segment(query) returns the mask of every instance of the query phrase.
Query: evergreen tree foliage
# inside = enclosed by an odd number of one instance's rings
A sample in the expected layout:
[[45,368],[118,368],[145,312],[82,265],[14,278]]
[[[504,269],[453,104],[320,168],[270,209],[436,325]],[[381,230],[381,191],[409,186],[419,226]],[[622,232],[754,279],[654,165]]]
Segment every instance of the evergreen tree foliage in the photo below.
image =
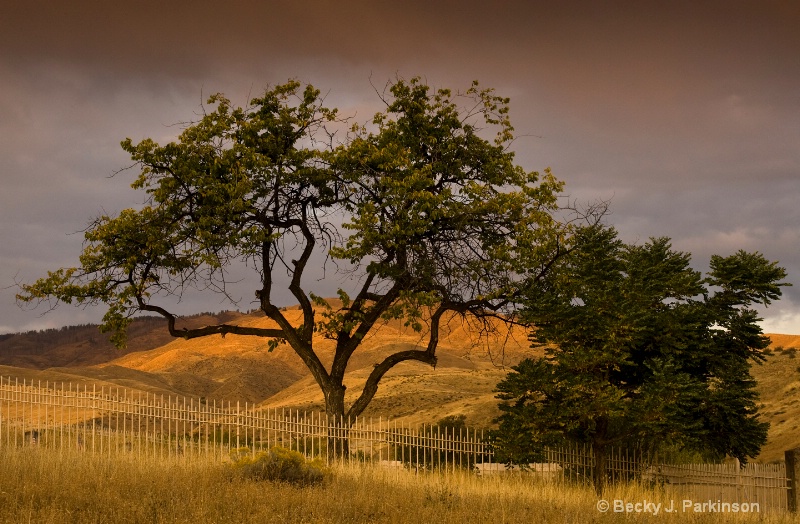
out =
[[767,305],[780,297],[786,270],[757,253],[740,252],[727,257],[713,256],[707,278],[691,268],[689,254],[674,251],[668,238],[655,238],[642,245],[628,245],[620,241],[614,228],[599,225],[583,228],[575,237],[576,248],[545,276],[533,281],[526,292],[524,317],[533,327],[531,338],[546,348],[544,357],[522,361],[497,387],[502,413],[495,443],[507,460],[526,462],[537,459],[542,447],[567,442],[591,444],[595,457],[594,480],[600,490],[606,478],[605,459],[609,447],[634,447],[652,451],[669,447],[701,452],[709,458],[735,457],[744,462],[757,455],[766,438],[768,425],[758,419],[758,396],[750,370],[751,363],[762,361],[770,339],[762,334],[753,304]]

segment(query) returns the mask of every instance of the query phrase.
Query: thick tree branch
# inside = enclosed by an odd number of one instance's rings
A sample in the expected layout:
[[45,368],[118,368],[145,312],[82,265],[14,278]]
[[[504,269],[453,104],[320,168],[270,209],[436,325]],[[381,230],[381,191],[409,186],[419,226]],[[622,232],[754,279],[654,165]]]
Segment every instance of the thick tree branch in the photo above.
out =
[[[377,301],[363,311],[364,299],[359,301],[361,308],[357,312],[362,318],[353,334],[341,332],[338,337],[336,350],[331,371],[331,376],[343,378],[349,359],[375,324],[400,295],[401,286],[398,282]],[[356,311],[352,310],[347,313],[346,318],[352,318]]]
[[399,363],[413,360],[425,363],[435,367],[438,360],[435,353],[439,340],[439,329],[441,318],[446,310],[439,308],[432,316],[430,334],[428,345],[425,350],[410,350],[398,352],[390,355],[374,367],[367,380],[361,394],[348,411],[345,420],[352,421],[362,413],[377,393],[379,383],[387,372]]
[[156,313],[167,319],[169,332],[171,336],[187,339],[197,338],[210,335],[217,334],[224,336],[229,334],[275,338],[283,338],[283,330],[279,329],[257,328],[239,326],[224,324],[208,326],[202,328],[190,329],[177,329],[175,324],[177,319],[176,316],[161,307],[148,304],[145,303],[142,298],[137,296],[138,308],[143,311],[147,311]]
[[352,421],[361,414],[374,397],[377,392],[379,383],[385,374],[396,365],[402,362],[413,360],[423,362],[435,367],[437,362],[437,358],[433,352],[426,350],[407,350],[409,351],[398,352],[387,357],[373,369],[369,376],[362,392],[358,399],[352,404],[345,417],[346,420]]
[[314,311],[311,303],[307,295],[303,290],[301,286],[302,277],[308,261],[313,253],[315,244],[315,238],[307,223],[307,213],[306,208],[304,205],[301,212],[303,218],[300,227],[305,243],[301,256],[297,261],[293,261],[295,268],[289,289],[298,301],[303,312],[303,328],[302,337],[304,341],[310,348],[314,329]]

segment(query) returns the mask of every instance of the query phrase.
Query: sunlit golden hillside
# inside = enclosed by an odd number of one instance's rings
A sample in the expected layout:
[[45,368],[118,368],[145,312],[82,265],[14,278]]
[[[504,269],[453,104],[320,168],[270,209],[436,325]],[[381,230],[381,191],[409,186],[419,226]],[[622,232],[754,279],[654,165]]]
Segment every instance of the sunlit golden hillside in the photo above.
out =
[[[68,382],[100,387],[122,387],[159,394],[246,402],[253,405],[299,409],[322,409],[323,395],[297,355],[285,344],[269,353],[266,340],[232,335],[188,340],[170,338],[162,321],[151,320],[133,325],[129,347],[124,353],[113,349],[92,325],[79,332],[72,329],[60,344],[56,332],[38,340],[19,335],[0,340],[0,375],[45,382]],[[448,415],[465,414],[470,425],[488,428],[498,413],[493,389],[513,365],[528,356],[540,354],[541,350],[530,349],[524,329],[517,327],[509,331],[498,323],[496,332],[481,337],[476,327],[455,315],[444,326],[437,352],[439,359],[436,369],[417,362],[400,364],[386,376],[364,417],[390,417],[412,423],[432,423]],[[800,346],[800,335],[772,335],[772,351],[766,363],[752,368],[762,396],[764,419],[771,423],[769,441],[760,458],[764,461],[780,460],[784,450],[800,446],[800,358],[795,358]],[[395,321],[384,324],[366,339],[351,361],[346,382],[349,394],[357,395],[373,366],[391,351],[426,345],[426,337]],[[262,315],[230,312],[214,315],[206,314],[186,319],[187,325],[200,326],[223,321],[250,326],[269,327],[271,322]],[[329,364],[334,343],[321,338],[314,340],[323,361]],[[301,311],[291,308],[284,313],[299,324]]]

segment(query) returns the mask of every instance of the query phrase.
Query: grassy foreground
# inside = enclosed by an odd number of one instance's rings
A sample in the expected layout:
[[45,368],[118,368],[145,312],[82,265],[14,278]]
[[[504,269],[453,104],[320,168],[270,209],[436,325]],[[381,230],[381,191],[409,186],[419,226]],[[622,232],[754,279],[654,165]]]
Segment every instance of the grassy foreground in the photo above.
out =
[[[601,512],[597,510],[598,498],[590,489],[556,486],[522,477],[479,478],[469,474],[429,475],[403,471],[387,471],[351,466],[336,467],[323,485],[302,488],[284,484],[249,481],[238,476],[229,465],[204,459],[155,460],[124,456],[108,457],[76,452],[64,454],[44,449],[0,449],[0,522],[75,523],[312,523],[443,523],[481,522],[502,523],[678,522],[800,522],[799,518],[787,515],[749,514],[698,514],[689,512],[653,514]],[[629,486],[616,488],[603,497],[610,500],[667,502],[671,495]]]

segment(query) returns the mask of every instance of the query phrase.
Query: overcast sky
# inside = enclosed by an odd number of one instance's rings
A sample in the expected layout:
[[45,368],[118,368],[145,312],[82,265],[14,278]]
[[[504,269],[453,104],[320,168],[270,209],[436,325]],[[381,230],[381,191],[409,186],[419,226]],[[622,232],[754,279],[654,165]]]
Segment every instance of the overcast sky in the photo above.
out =
[[[195,118],[202,99],[219,90],[241,106],[267,86],[295,78],[323,89],[329,104],[365,122],[381,107],[373,88],[395,77],[423,76],[432,86],[466,89],[473,78],[511,98],[511,118],[519,137],[515,144],[518,163],[530,171],[550,167],[567,185],[567,193],[581,200],[611,199],[611,221],[626,241],[643,241],[652,236],[670,236],[676,249],[692,252],[695,267],[705,269],[711,254],[729,255],[740,249],[759,252],[785,266],[795,287],[786,289],[783,300],[763,312],[765,331],[800,334],[800,1],[653,1],[433,1],[379,2],[209,1],[49,2],[0,1],[0,247],[0,333],[96,321],[102,312],[63,306],[45,316],[16,307],[14,281],[30,282],[52,269],[76,264],[87,222],[101,212],[114,213],[143,199],[128,186],[137,172],[113,173],[131,162],[118,145],[123,138],[169,140],[181,130],[174,124]],[[185,310],[214,311],[228,307],[214,298],[200,303],[193,299],[184,304]],[[241,307],[249,308],[250,290]]]

